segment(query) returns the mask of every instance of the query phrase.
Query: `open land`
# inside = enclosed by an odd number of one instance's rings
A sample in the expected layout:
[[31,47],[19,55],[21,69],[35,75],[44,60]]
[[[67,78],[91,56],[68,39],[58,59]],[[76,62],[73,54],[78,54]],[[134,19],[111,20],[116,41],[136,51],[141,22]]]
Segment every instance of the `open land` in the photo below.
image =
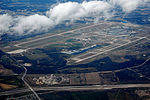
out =
[[[1,97],[6,97],[6,98],[10,95],[15,95],[18,93],[26,93],[25,97],[29,97],[40,100],[39,94],[36,92],[39,91],[70,91],[108,90],[112,90],[117,88],[121,89],[128,88],[139,88],[137,87],[149,88],[150,78],[149,70],[150,56],[150,39],[150,31],[149,27],[132,24],[128,23],[108,22],[103,22],[101,23],[88,25],[75,29],[55,34],[47,34],[23,40],[13,42],[7,46],[2,46],[0,47],[3,51],[7,53],[0,56],[2,64],[1,73],[3,75],[7,75],[9,69],[13,69],[9,73],[18,75],[23,82],[23,86],[20,86],[20,81],[16,84],[11,84],[11,82],[4,82],[6,81],[5,77],[2,77],[1,86],[3,86],[1,89]],[[142,92],[141,94],[138,91],[138,95],[147,94]],[[28,90],[32,92],[32,94],[27,94]],[[17,80],[19,80],[16,76],[13,77]],[[7,60],[7,63],[4,62]],[[24,85],[27,87],[26,89]]]
[[63,48],[61,52],[64,53],[71,55],[71,57],[67,59],[69,65],[70,64],[80,64],[87,63],[99,58],[98,56],[118,49],[123,47],[125,48],[131,45],[142,42],[149,39],[149,28],[147,27],[142,27],[138,25],[133,25],[129,23],[128,23],[106,22],[105,23],[101,23],[87,26],[79,28],[65,32],[49,35],[42,37],[30,39],[22,42],[18,42],[13,45],[8,46],[3,48],[7,53],[11,54],[15,54],[19,53],[26,52],[31,49],[42,48],[47,46],[52,48],[53,47],[61,47]]

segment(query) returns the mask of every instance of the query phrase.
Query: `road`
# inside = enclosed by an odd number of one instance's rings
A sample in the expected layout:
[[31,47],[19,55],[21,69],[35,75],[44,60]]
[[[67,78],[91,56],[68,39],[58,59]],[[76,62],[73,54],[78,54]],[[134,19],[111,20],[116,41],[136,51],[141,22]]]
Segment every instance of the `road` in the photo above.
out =
[[[42,91],[40,90],[48,91],[46,90],[53,91],[77,91],[92,90],[106,90],[117,89],[132,88],[150,88],[150,84],[122,84],[118,85],[98,85],[82,86],[68,86],[52,87],[34,87],[35,92],[36,91]],[[22,89],[18,89],[2,92],[0,92],[0,96],[7,95],[11,95],[23,93],[31,91],[29,89],[21,88]]]
[[[150,59],[149,57],[148,59],[141,64],[136,66],[130,67],[130,69],[137,68],[142,66],[146,64],[146,61],[147,63]],[[113,72],[119,72],[127,69],[129,68],[122,68],[124,69],[113,70]]]
[[[53,91],[76,91],[91,90],[105,90],[116,89],[131,88],[139,88],[141,87],[146,88],[150,88],[150,84],[127,84],[111,85],[98,85],[82,86],[64,86],[56,87],[52,86],[51,88],[51,86],[47,87],[31,87],[24,79],[26,75],[27,71],[28,70],[24,67],[23,66],[24,70],[25,70],[23,75],[22,78],[23,81],[28,88],[23,88],[12,90],[7,91],[3,92],[0,92],[0,96],[6,95],[10,95],[23,93],[31,91],[35,94],[34,95],[39,99],[37,100],[41,100],[37,93],[35,92],[37,91],[42,91],[40,90],[48,91],[46,90]],[[133,68],[137,68],[144,65],[145,64],[150,60],[150,58],[149,58],[141,64],[136,66],[131,67],[130,69]],[[123,69],[112,71],[114,72],[118,72],[129,68],[125,68]],[[16,59],[11,58],[14,60]]]
[[32,91],[35,96],[36,96],[38,100],[41,100],[39,96],[38,95],[34,90],[24,79],[27,73],[27,71],[26,67],[25,67],[16,61],[16,59],[12,58],[14,57],[9,56],[12,60],[16,62],[19,66],[24,68],[24,72],[22,78],[21,78],[24,83],[28,88],[29,91]]
[[27,71],[28,70],[24,67],[23,67],[25,71],[22,77],[22,80],[25,84],[33,93],[37,98],[39,100],[41,100],[39,96],[38,95],[34,90],[24,79],[26,75]]

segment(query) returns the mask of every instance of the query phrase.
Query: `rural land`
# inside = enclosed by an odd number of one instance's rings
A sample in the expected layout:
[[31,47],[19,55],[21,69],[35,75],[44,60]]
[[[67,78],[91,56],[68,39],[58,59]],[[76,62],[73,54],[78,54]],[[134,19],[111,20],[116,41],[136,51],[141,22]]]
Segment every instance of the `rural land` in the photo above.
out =
[[[150,19],[142,23],[140,20],[141,17],[150,16],[150,6],[147,7],[139,8],[130,15],[120,18],[120,15],[116,15],[110,20],[101,20],[96,23],[91,22],[90,18],[77,20],[77,21],[68,25],[68,26],[63,23],[53,28],[46,33],[42,33],[19,36],[3,34],[0,38],[0,100],[150,100],[150,23]],[[1,10],[0,13],[4,13],[8,12],[15,15],[29,15],[37,13],[42,14],[45,9],[47,10],[48,1],[44,4],[34,4],[31,11],[25,10],[21,10],[11,11],[9,7],[13,6],[20,7],[27,7],[30,5],[28,3],[24,5],[20,5],[20,2],[13,3],[8,6],[8,9]],[[3,8],[8,4],[1,2]],[[43,8],[43,11],[38,11]],[[142,14],[137,16],[138,13]],[[38,9],[34,9],[36,6]],[[138,22],[133,22],[136,20]]]

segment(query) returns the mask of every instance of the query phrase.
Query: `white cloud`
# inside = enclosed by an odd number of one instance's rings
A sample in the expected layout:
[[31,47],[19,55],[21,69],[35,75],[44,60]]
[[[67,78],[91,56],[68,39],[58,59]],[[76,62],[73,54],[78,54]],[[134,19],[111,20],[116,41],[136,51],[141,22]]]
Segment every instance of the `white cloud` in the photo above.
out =
[[20,34],[29,34],[35,32],[35,33],[40,32],[46,31],[53,26],[53,22],[47,17],[42,15],[34,14],[36,15],[27,16],[23,16],[18,18],[18,22],[12,29],[16,32]]
[[83,14],[84,16],[84,8],[81,8],[83,7],[76,2],[68,2],[66,3],[61,3],[54,7],[55,8],[49,9],[51,10],[47,12],[47,16],[48,15],[50,19],[55,20],[53,21],[57,24],[65,20],[72,20],[80,18]]
[[77,20],[81,18],[87,17],[91,17],[97,20],[102,17],[104,18],[108,18],[111,16],[113,9],[114,8],[118,6],[120,6],[123,10],[124,12],[129,13],[136,9],[139,6],[145,4],[145,3],[150,1],[150,0],[105,0],[103,1],[99,0],[96,1],[88,1],[90,2],[85,1],[81,3],[76,2],[72,2],[60,3],[56,5],[55,5],[48,11],[47,12],[47,16],[43,15],[38,15],[38,14],[27,16],[21,16],[15,17],[15,18],[7,14],[0,15],[0,34],[8,33],[23,34],[21,35],[28,34],[37,33],[41,32],[45,32],[47,31],[54,26],[61,23],[65,21],[72,21]]
[[93,13],[94,11],[94,13],[107,11],[110,10],[111,6],[112,7],[109,3],[102,1],[92,1],[88,2],[84,2],[81,4],[85,10],[89,13]]
[[105,15],[105,13],[109,11],[112,6],[108,3],[103,1],[92,1],[86,2],[86,1],[82,3],[72,2],[61,3],[55,6],[47,12],[47,14],[51,20],[52,19],[56,24],[58,24],[66,20],[75,20],[79,19],[83,17],[87,17],[100,16]]
[[4,34],[5,32],[9,31],[9,26],[10,28],[11,24],[13,21],[12,17],[6,14],[2,14],[4,15],[0,15],[0,34]]
[[144,4],[149,1],[150,1],[150,0],[110,0],[111,3],[115,6],[115,5],[119,5],[123,10],[124,12],[129,13],[136,9],[137,7]]

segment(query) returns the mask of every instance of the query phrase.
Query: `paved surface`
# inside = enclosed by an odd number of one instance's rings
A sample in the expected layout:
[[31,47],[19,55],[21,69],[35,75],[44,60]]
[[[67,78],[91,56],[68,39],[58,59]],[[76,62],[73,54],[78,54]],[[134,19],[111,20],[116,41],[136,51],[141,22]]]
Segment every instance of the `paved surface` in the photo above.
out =
[[16,44],[14,45],[18,47],[19,46],[24,44],[33,42],[45,39],[56,36],[62,35],[67,33],[71,33],[78,30],[89,28],[95,26],[102,24],[100,22],[99,24],[95,24],[83,27],[75,29],[65,32],[54,34],[55,35],[46,36],[35,39],[23,42]]
[[27,70],[24,66],[25,71],[22,77],[22,79],[25,84],[34,94],[37,98],[39,100],[41,100],[39,96],[38,95],[34,90],[24,79],[26,75],[27,71]]
[[[53,91],[76,91],[91,90],[105,90],[116,89],[131,88],[137,88],[142,87],[147,88],[145,87],[150,88],[150,84],[121,84],[119,85],[98,85],[82,86],[69,86],[53,87],[34,87],[33,89],[36,91],[44,90],[48,91],[46,90]],[[21,88],[22,89],[9,90],[11,91],[0,92],[0,96],[5,95],[10,95],[22,93],[28,92],[30,91],[29,89]]]
[[[9,56],[12,60],[16,62],[19,66],[24,68],[24,72],[22,78],[21,78],[24,83],[28,88],[26,91],[32,91],[35,96],[36,96],[38,100],[41,100],[39,96],[38,95],[34,90],[24,79],[27,73],[27,71],[26,67],[25,67],[16,61],[16,59],[15,59],[10,56]],[[14,91],[11,91],[12,94],[15,94],[15,91],[18,91],[16,90]],[[21,93],[25,91],[24,89],[22,92],[18,92],[16,93]]]
[[[134,41],[130,42],[127,43],[113,48],[109,49],[99,53],[97,53],[93,55],[82,59],[76,58],[78,60],[74,62],[76,63],[79,63],[84,61],[95,57],[102,54],[116,49],[121,47],[125,46],[134,42],[137,42],[143,39],[146,39],[146,37],[141,37],[143,38],[140,38]],[[83,55],[79,55],[79,57],[81,56]],[[78,57],[78,56],[77,55],[77,57]]]

